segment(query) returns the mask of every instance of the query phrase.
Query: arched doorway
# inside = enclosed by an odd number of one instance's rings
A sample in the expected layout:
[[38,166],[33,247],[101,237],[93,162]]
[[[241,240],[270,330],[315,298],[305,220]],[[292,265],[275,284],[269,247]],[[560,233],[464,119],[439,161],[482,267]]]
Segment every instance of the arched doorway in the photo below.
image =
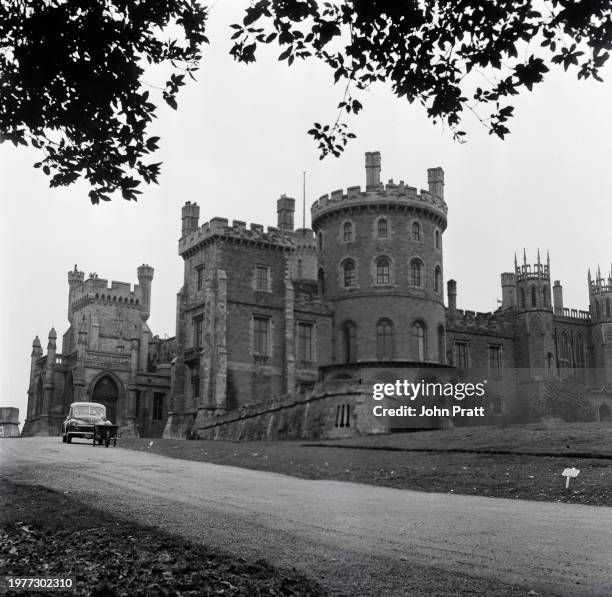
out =
[[608,422],[612,421],[612,412],[610,408],[607,404],[602,404],[599,409],[599,420],[603,422]]
[[106,375],[99,379],[93,390],[91,401],[99,403],[106,407],[106,417],[114,424],[118,424],[117,417],[117,402],[119,398],[119,391],[117,385],[110,375]]

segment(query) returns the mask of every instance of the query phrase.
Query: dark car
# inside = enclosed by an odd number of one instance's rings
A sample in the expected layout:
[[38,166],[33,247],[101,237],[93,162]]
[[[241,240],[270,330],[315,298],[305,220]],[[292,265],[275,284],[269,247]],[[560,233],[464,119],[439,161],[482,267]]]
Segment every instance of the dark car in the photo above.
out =
[[[106,407],[102,404],[90,402],[76,402],[71,404],[69,412],[65,420],[62,425],[62,437],[64,443],[71,443],[73,438],[93,439],[94,431],[94,425],[104,425],[111,426],[113,422],[106,420]],[[102,437],[97,440],[102,444]]]

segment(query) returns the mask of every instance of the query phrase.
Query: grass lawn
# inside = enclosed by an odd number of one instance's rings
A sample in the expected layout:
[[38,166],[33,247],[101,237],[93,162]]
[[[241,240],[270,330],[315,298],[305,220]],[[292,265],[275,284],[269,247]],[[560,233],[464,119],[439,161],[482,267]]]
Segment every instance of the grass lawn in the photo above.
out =
[[[173,457],[275,472],[310,479],[333,479],[415,490],[575,503],[612,507],[612,425],[588,424],[567,424],[551,429],[536,425],[501,427],[475,427],[418,433],[372,436],[322,442],[294,441],[270,442],[237,442],[196,440],[120,439],[117,446]],[[560,475],[564,468],[580,468],[580,474],[565,490],[565,479]]]

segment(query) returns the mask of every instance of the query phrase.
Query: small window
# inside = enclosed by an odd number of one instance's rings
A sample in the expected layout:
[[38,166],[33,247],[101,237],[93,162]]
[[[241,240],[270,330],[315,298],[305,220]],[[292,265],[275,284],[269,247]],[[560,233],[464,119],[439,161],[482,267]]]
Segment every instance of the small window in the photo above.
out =
[[421,231],[421,227],[419,222],[413,222],[412,225],[412,240],[415,241],[420,242],[422,236]]
[[269,352],[269,326],[270,322],[268,318],[255,316],[253,319],[253,351],[255,355],[264,356],[268,356]]
[[388,285],[390,282],[390,271],[389,260],[383,256],[376,261],[376,285]]
[[201,348],[203,345],[203,316],[199,315],[193,319],[194,333],[194,348]]
[[413,287],[420,288],[422,285],[422,262],[418,259],[413,259],[410,264],[410,282]]
[[388,223],[386,218],[380,218],[377,222],[377,237],[381,239],[385,239],[388,238]]
[[344,262],[343,268],[343,284],[344,288],[352,288],[356,286],[356,269],[355,262],[351,259],[349,259]]
[[548,307],[548,291],[546,287],[545,287],[543,288],[542,289],[542,303],[544,307]]
[[466,342],[454,342],[454,363],[457,368],[462,369],[468,369],[468,346]]
[[318,250],[321,251],[323,250],[323,232],[319,232],[317,236],[318,246]]
[[350,427],[350,404],[343,404],[341,405],[337,405],[335,423],[335,427]]
[[536,289],[534,285],[531,289],[531,307],[534,308],[537,306],[537,300]]
[[353,224],[350,222],[345,222],[343,225],[343,241],[345,242],[349,242],[353,241]]
[[204,276],[204,267],[205,266],[201,265],[196,268],[197,286],[197,291],[202,290],[203,286]]
[[158,392],[154,392],[153,397],[153,406],[152,419],[156,421],[162,420],[163,418],[164,393]]
[[442,274],[440,266],[436,266],[434,276],[434,291],[438,293],[442,292]]
[[488,348],[488,360],[489,374],[495,379],[500,378],[502,370],[502,358],[501,354],[502,348],[501,346],[494,346],[490,345]]
[[314,326],[312,323],[304,322],[298,322],[298,359],[302,361],[306,361],[310,362],[314,360],[313,355],[313,346]]
[[269,291],[269,268],[265,266],[256,266],[255,271],[255,287],[257,291]]
[[435,247],[436,249],[440,249],[441,247],[441,235],[439,230],[436,230],[435,233],[434,238],[435,236]]

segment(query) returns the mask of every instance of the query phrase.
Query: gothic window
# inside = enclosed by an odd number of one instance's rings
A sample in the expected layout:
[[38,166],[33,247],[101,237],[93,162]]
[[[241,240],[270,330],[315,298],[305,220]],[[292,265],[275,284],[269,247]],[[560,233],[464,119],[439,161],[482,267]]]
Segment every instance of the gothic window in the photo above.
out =
[[377,359],[381,361],[390,360],[393,358],[393,335],[392,322],[388,319],[380,319],[377,325]]
[[376,285],[386,285],[390,283],[390,267],[389,260],[385,257],[380,257],[376,262]]
[[468,344],[465,342],[456,341],[454,344],[454,363],[457,368],[462,369],[467,369],[469,364],[468,357]]
[[438,293],[442,292],[442,274],[440,266],[436,266],[434,276],[434,291]]
[[502,347],[498,345],[490,345],[488,348],[488,362],[489,374],[495,379],[501,377],[502,365]]
[[548,295],[547,288],[545,287],[543,288],[542,289],[542,303],[543,307],[548,307]]
[[345,242],[349,242],[353,241],[353,224],[350,222],[345,222],[343,225],[343,241]]
[[426,334],[426,330],[425,326],[422,322],[418,321],[413,324],[412,332],[413,330],[413,336],[415,352],[415,355],[418,361],[425,361],[427,357]]
[[42,412],[43,394],[44,396],[43,387],[43,383],[41,378],[39,378],[36,389],[34,412],[35,415],[41,414]]
[[197,284],[197,291],[202,290],[203,286],[204,274],[204,267],[205,266],[201,265],[196,268]]
[[441,235],[439,230],[435,230],[435,236],[434,234],[435,240],[435,247],[436,249],[440,249],[441,247]]
[[325,293],[325,274],[323,269],[319,267],[317,279],[318,279],[318,286],[319,294],[322,295]]
[[348,321],[343,324],[342,329],[343,360],[343,362],[347,363],[356,362],[356,327],[355,323],[351,321]]
[[531,289],[531,307],[536,307],[537,305],[537,301],[536,290],[535,286],[532,286]]
[[197,375],[193,375],[192,380],[192,395],[194,399],[195,399],[199,398],[200,394],[200,376],[196,374]]
[[307,322],[298,322],[298,359],[302,361],[313,361],[313,346],[314,324]]
[[356,268],[354,260],[348,259],[344,261],[342,269],[343,277],[343,284],[344,288],[352,288],[356,286]]
[[421,227],[419,223],[420,222],[413,222],[411,227],[412,233],[412,240],[419,242],[421,241]]
[[560,336],[559,349],[559,367],[570,367],[569,352],[569,345],[567,333],[563,331]]
[[385,239],[388,238],[388,224],[387,219],[383,218],[379,218],[377,222],[377,237],[381,239]]
[[525,297],[525,293],[523,288],[521,288],[519,293],[520,297],[521,308],[524,309],[525,309],[526,305]]
[[581,335],[579,335],[576,340],[575,345],[575,364],[578,369],[577,376],[580,381],[584,381],[585,355],[584,341]]
[[323,250],[323,232],[319,232],[317,237],[318,243],[318,250],[321,251]]
[[422,285],[422,262],[418,259],[413,259],[410,263],[410,282],[413,287],[420,288]]
[[303,260],[299,259],[297,261],[297,279],[301,280],[303,278],[303,274],[302,261]]
[[601,310],[599,302],[595,301],[595,304],[596,316],[598,320],[601,316]]
[[438,362],[442,364],[446,363],[445,346],[445,331],[443,326],[438,326]]
[[253,316],[253,354],[260,356],[269,356],[269,341],[270,337],[269,335],[270,321],[268,317]]

